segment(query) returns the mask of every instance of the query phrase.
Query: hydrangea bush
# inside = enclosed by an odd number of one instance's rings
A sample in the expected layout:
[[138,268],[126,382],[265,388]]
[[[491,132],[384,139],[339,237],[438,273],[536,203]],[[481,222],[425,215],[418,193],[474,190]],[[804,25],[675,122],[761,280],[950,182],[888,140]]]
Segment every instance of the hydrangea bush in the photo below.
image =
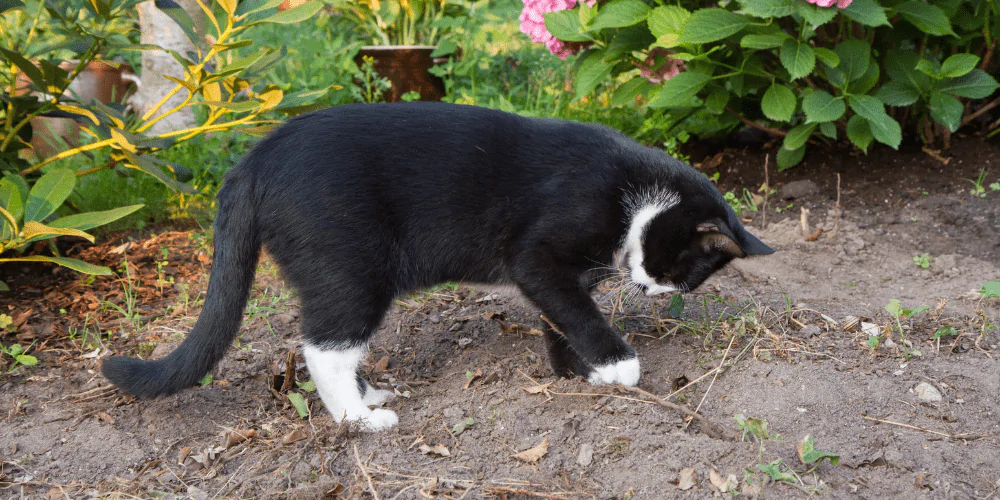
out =
[[1000,26],[1000,2],[957,0],[746,0],[718,2],[725,7],[699,8],[705,2],[683,1],[666,4],[651,0],[601,0],[594,3],[579,3],[575,0],[524,0],[522,30],[561,58],[580,51],[576,71],[576,96],[586,96],[602,85],[615,85],[613,103],[641,105],[677,113],[693,110],[732,118],[718,123],[733,126],[742,121],[784,136],[777,158],[780,168],[788,168],[802,161],[809,143],[847,140],[865,152],[875,141],[897,149],[906,132],[933,146],[947,146],[950,135],[998,104],[981,102],[996,93],[994,51]]

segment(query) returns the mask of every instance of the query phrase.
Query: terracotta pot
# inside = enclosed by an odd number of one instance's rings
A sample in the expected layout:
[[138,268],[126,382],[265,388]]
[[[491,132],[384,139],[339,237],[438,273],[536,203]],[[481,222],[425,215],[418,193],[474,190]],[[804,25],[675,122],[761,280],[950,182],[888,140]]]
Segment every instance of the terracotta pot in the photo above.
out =
[[[103,61],[91,61],[70,85],[67,94],[84,103],[88,103],[95,99],[104,103],[120,103],[124,101],[133,85],[138,84],[139,80],[129,64],[121,63],[116,66]],[[32,134],[31,143],[37,155],[48,156],[59,152],[63,141],[71,145],[79,144],[79,125],[73,120],[64,118],[38,117],[31,120]],[[30,80],[22,73],[18,73],[15,95],[23,95],[29,92]],[[72,71],[76,66],[78,61],[65,61],[59,65],[63,70]]]
[[443,62],[447,58],[432,58],[431,53],[437,48],[433,46],[363,46],[356,57],[356,64],[361,65],[362,57],[369,56],[373,58],[375,71],[381,76],[389,80],[392,84],[389,99],[390,103],[400,101],[402,95],[410,91],[420,92],[421,100],[430,101],[440,101],[445,95],[445,87],[442,79],[430,73],[429,69],[439,62]]

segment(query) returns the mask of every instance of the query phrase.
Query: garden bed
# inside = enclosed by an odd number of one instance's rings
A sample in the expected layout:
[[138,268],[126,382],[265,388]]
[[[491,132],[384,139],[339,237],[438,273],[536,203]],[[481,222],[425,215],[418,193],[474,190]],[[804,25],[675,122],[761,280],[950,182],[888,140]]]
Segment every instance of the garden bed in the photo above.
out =
[[[366,377],[397,389],[400,427],[377,435],[359,434],[332,422],[315,394],[283,382],[290,350],[296,353],[297,382],[309,380],[298,347],[299,305],[268,260],[262,263],[239,341],[204,385],[153,401],[137,401],[110,388],[99,374],[99,360],[113,352],[163,356],[194,323],[207,282],[208,240],[198,231],[155,234],[129,242],[120,236],[75,254],[115,268],[128,259],[131,278],[83,280],[61,271],[34,285],[17,280],[2,300],[19,329],[3,336],[3,344],[35,342],[36,368],[17,368],[0,379],[0,406],[9,410],[0,433],[3,495],[96,496],[119,492],[142,496],[321,498],[338,493],[341,497],[419,498],[424,494],[472,498],[618,498],[707,497],[722,488],[754,495],[803,496],[816,489],[829,497],[984,498],[1000,489],[998,352],[1000,336],[983,321],[1000,322],[999,304],[979,300],[976,293],[986,280],[1000,278],[1000,192],[973,198],[966,180],[994,167],[987,182],[996,182],[1000,169],[990,163],[1000,148],[973,138],[957,141],[947,165],[923,152],[898,153],[877,148],[869,157],[813,148],[801,167],[767,176],[780,192],[792,181],[812,180],[795,199],[771,201],[768,213],[746,212],[751,230],[779,252],[733,265],[690,296],[679,319],[668,320],[668,303],[604,304],[633,339],[643,363],[642,389],[664,397],[688,381],[697,382],[670,400],[697,411],[722,431],[722,438],[645,395],[551,377],[542,340],[509,323],[536,326],[538,312],[510,291],[445,286],[400,300],[376,336]],[[729,150],[720,163],[699,159],[725,190],[755,189],[764,179],[762,153]],[[931,307],[902,326],[917,354],[907,360],[898,334],[872,348],[860,330],[843,331],[849,314],[885,328],[895,324],[883,308],[894,297],[906,308]],[[795,448],[809,434],[818,448],[840,455],[839,466],[824,463],[807,474]],[[745,438],[733,416],[762,419],[779,439]],[[800,226],[801,208],[810,209],[810,233],[837,225],[837,236],[805,241]],[[289,391],[305,394],[312,416],[302,420],[286,395]],[[800,476],[765,485],[763,470]],[[942,326],[952,326],[956,335],[930,340]],[[836,172],[840,172],[840,216],[832,214],[837,198]],[[536,464],[513,457],[535,448]],[[926,253],[930,268],[922,269],[913,259]]]

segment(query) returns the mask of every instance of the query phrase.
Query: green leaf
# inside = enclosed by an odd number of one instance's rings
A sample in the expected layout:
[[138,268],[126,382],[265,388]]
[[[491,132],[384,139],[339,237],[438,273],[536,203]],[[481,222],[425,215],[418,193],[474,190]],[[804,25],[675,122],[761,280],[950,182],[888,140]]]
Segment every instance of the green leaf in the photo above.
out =
[[193,194],[197,192],[189,185],[179,182],[171,177],[161,168],[144,156],[137,155],[129,151],[124,150],[120,152],[126,157],[126,167],[135,168],[151,175],[171,189],[189,194]]
[[38,361],[34,356],[21,354],[13,357],[21,364],[30,367],[37,365]]
[[766,420],[754,418],[748,418],[741,414],[738,414],[733,417],[737,424],[737,428],[743,432],[741,439],[745,440],[749,434],[761,441],[773,438],[768,429],[768,424]]
[[3,174],[3,178],[9,181],[15,185],[18,189],[21,195],[22,202],[27,199],[29,192],[29,187],[24,177],[15,173],[11,172],[7,172]]
[[311,379],[303,383],[296,381],[296,385],[302,390],[306,392],[316,392],[316,387],[314,381]]
[[783,32],[763,34],[750,34],[746,35],[741,39],[740,44],[743,48],[758,50],[779,48],[790,36]]
[[[301,418],[305,419],[309,417],[309,407],[307,402],[301,394],[294,392],[288,392],[287,397]],[[320,3],[319,1],[314,3]]]
[[851,95],[849,99],[849,105],[853,111],[867,120],[873,136],[876,140],[893,148],[897,149],[902,139],[900,124],[886,114],[883,103],[875,97],[867,95]]
[[796,108],[796,99],[794,93],[789,87],[779,84],[772,84],[763,95],[761,103],[761,107],[765,116],[772,120],[781,121],[789,121]]
[[832,465],[836,466],[839,462],[840,456],[830,452],[816,449],[814,441],[812,437],[807,435],[797,446],[798,455],[803,464],[810,465],[820,463],[824,459],[828,459]]
[[780,50],[779,56],[782,64],[789,73],[792,80],[800,78],[809,75],[815,66],[815,55],[812,48],[808,44],[800,43],[796,40],[790,38],[784,42]]
[[993,298],[1000,297],[1000,280],[992,280],[984,283],[981,290],[980,289],[980,294],[985,298]]
[[854,115],[848,121],[846,132],[849,140],[862,151],[866,152],[874,139],[867,121],[862,116]]
[[789,150],[783,147],[779,149],[776,158],[779,172],[793,167],[800,163],[804,159],[805,153],[807,148],[803,147],[793,150]]
[[227,14],[231,16],[234,14],[237,7],[237,0],[217,0],[220,5],[225,10]]
[[296,24],[312,17],[323,8],[324,3],[320,1],[309,1],[296,7],[280,12],[275,15],[266,18],[260,19],[254,23]]
[[781,471],[782,461],[780,458],[765,465],[761,464],[757,465],[758,470],[765,473],[774,481],[781,481],[796,482],[796,475]]
[[789,16],[795,13],[798,9],[796,0],[739,0],[742,7],[742,11],[752,16],[764,18]]
[[739,32],[749,24],[749,20],[745,17],[719,8],[706,8],[695,11],[687,21],[681,38],[681,42],[699,44],[712,42],[726,38]]
[[189,14],[178,4],[173,0],[154,0],[155,7],[172,19],[181,29],[187,37],[195,46],[199,46],[204,42],[196,32],[195,23]]
[[[21,220],[24,210],[24,206],[22,196],[19,187],[10,180],[5,178],[0,181],[0,206],[7,210],[13,217],[17,221]],[[5,219],[0,219],[6,224],[8,224]],[[4,236],[0,241],[7,239]]]
[[612,106],[633,106],[638,96],[647,92],[653,87],[646,79],[639,77],[635,77],[616,88],[611,100]]
[[830,122],[824,122],[819,124],[819,127],[824,136],[836,140],[837,138],[837,128],[834,123]]
[[670,303],[668,307],[668,313],[670,318],[679,319],[684,310],[685,306],[685,302],[684,298],[682,294],[676,294],[671,297]]
[[22,72],[40,89],[47,90],[47,83],[44,78],[40,69],[22,56],[20,53],[4,48],[0,48],[0,52],[10,63],[14,65]]
[[807,142],[818,125],[814,123],[808,123],[799,125],[791,129],[785,137],[783,143],[782,149],[792,150],[793,151],[802,148]]
[[647,23],[650,31],[654,36],[658,38],[666,34],[680,35],[683,33],[684,27],[691,15],[690,12],[680,7],[679,6],[661,6],[656,8],[651,11],[647,19]]
[[452,432],[455,436],[459,435],[469,428],[475,425],[475,420],[471,417],[467,417],[466,419],[459,423],[453,426]]
[[73,191],[76,181],[76,176],[70,169],[57,169],[48,172],[39,178],[30,191],[26,200],[23,221],[40,221],[54,212],[66,199]]
[[240,16],[278,7],[285,0],[242,0],[238,2],[238,6],[235,12],[236,16]]
[[961,121],[964,111],[964,107],[958,99],[950,95],[939,92],[934,92],[931,96],[929,103],[930,114],[933,119],[946,127],[952,132],[956,132],[961,125]]
[[871,50],[870,46],[866,41],[858,39],[850,39],[838,44],[834,50],[840,59],[840,63],[836,68],[843,72],[849,81],[857,80],[863,76],[868,69],[871,57]]
[[869,26],[891,26],[883,8],[874,0],[855,0],[847,7],[840,10],[843,14],[857,22]]
[[634,26],[618,30],[608,45],[605,58],[609,60],[616,60],[622,57],[629,56],[634,52],[646,49],[656,41],[656,39],[645,25],[639,24]]
[[991,96],[997,89],[1000,85],[994,77],[979,69],[975,69],[970,72],[960,77],[943,82],[937,89],[941,92],[947,93],[955,96],[973,99],[983,99]]
[[919,99],[920,95],[918,91],[910,86],[895,80],[893,80],[881,86],[875,95],[887,105],[897,107],[909,106],[915,103]]
[[894,6],[894,9],[915,26],[922,31],[930,35],[939,36],[950,35],[957,36],[952,29],[950,22],[946,13],[938,7],[919,0],[910,0]]
[[703,74],[686,71],[675,76],[664,83],[656,96],[648,105],[653,108],[676,107],[690,107],[692,99],[712,78]]
[[204,387],[210,385],[211,385],[214,380],[214,376],[210,373],[206,373],[201,379],[198,384]]
[[813,28],[818,27],[831,21],[836,15],[839,9],[829,8],[821,8],[807,3],[803,1],[799,3],[799,13],[808,24]]
[[832,68],[837,68],[840,63],[840,58],[837,53],[829,49],[821,47],[818,47],[813,49],[818,60],[824,64]]
[[841,118],[846,111],[846,105],[843,98],[833,96],[827,92],[822,90],[813,92],[805,97],[802,102],[802,110],[806,115],[808,123],[830,122]]
[[590,30],[597,31],[608,28],[617,28],[635,25],[647,19],[651,10],[647,4],[640,0],[614,0],[600,7],[598,14]]
[[958,331],[954,327],[950,325],[946,325],[937,329],[932,337],[932,340],[938,340],[950,336],[958,336]]
[[893,298],[884,308],[888,312],[894,317],[897,318],[902,315],[901,304],[898,299]]
[[25,4],[19,0],[0,0],[0,14],[9,10],[17,9],[21,9],[25,8]]
[[933,84],[933,80],[930,77],[915,69],[919,61],[919,57],[914,51],[905,51],[889,50],[885,57],[885,68],[887,73],[891,79],[920,93],[928,92]]
[[[288,55],[288,51],[287,46],[283,45],[277,50],[271,48],[267,49],[258,55],[254,54],[248,58],[248,64],[242,72],[241,76],[248,80],[261,75]],[[312,3],[322,3],[320,2],[309,2]]]
[[0,258],[0,262],[43,262],[54,263],[77,271],[82,273],[94,275],[110,275],[114,273],[107,267],[95,265],[76,259],[61,257],[54,257],[38,255],[29,256],[10,258]]
[[925,59],[920,59],[916,66],[916,70],[935,79],[939,79],[943,77],[940,73],[941,69],[940,64],[936,61]]
[[972,71],[976,66],[980,59],[979,57],[973,54],[954,54],[947,58],[942,64],[940,74],[945,77],[949,77],[953,78],[962,76]]
[[861,77],[849,83],[847,91],[852,94],[864,94],[869,92],[879,82],[880,70],[878,62],[873,58],[871,58],[866,71]]
[[590,53],[583,61],[580,66],[576,76],[576,98],[578,99],[591,93],[595,89],[605,80],[609,77],[616,63],[604,60],[604,51],[597,50]]
[[583,28],[579,21],[579,17],[573,10],[564,10],[560,11],[549,12],[544,14],[546,28],[555,38],[565,41],[581,42],[590,41],[591,37],[583,32]]
[[86,230],[107,224],[126,216],[145,206],[141,204],[126,206],[105,211],[91,212],[76,214],[60,218],[49,224],[49,226],[57,228],[72,228],[82,230]]

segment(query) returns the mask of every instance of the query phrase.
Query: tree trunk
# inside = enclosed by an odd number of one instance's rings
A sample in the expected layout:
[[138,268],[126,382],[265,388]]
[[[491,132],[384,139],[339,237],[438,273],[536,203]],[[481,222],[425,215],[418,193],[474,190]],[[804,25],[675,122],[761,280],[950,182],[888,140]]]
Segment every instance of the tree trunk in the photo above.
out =
[[[183,67],[166,52],[151,50],[142,52],[142,60],[141,87],[132,101],[133,105],[143,113],[154,106],[177,85],[163,77],[164,74],[180,79],[184,79]],[[149,0],[139,4],[138,9],[142,43],[156,44],[164,48],[173,50],[183,55],[196,49],[181,29],[174,21],[155,6],[153,1]],[[196,125],[193,110],[189,107],[180,110],[161,120],[148,131],[153,134],[158,134],[191,127]],[[174,0],[195,20],[197,33],[203,33],[204,15],[195,0]],[[189,93],[185,88],[173,95],[157,112],[155,117],[181,104]]]

